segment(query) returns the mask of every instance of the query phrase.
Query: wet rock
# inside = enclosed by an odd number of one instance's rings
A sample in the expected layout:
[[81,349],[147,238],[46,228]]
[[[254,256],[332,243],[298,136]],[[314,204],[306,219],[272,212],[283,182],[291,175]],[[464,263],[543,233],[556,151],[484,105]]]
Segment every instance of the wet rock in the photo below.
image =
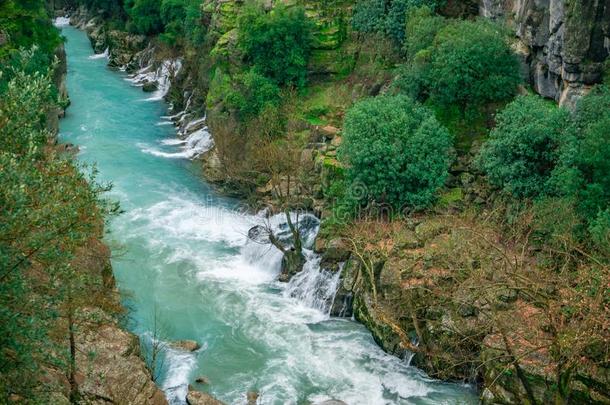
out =
[[206,393],[201,392],[192,390],[189,390],[188,395],[187,393],[186,401],[188,405],[224,405],[224,403],[216,399],[212,396]]
[[209,385],[210,383],[209,379],[205,376],[200,376],[195,379],[196,384],[197,383],[202,384]]
[[197,342],[193,340],[180,340],[178,341],[172,342],[170,345],[175,348],[181,350],[192,352],[197,350],[201,347],[198,342]]
[[248,391],[246,395],[247,399],[247,404],[250,405],[256,405],[259,397],[259,393],[255,391]]
[[147,82],[142,86],[142,90],[145,92],[154,92],[158,90],[158,86],[156,82]]
[[323,251],[322,255],[321,266],[324,268],[332,269],[334,270],[338,269],[338,264],[347,260],[351,254],[349,245],[344,239],[340,238],[335,238],[327,242],[326,246]]

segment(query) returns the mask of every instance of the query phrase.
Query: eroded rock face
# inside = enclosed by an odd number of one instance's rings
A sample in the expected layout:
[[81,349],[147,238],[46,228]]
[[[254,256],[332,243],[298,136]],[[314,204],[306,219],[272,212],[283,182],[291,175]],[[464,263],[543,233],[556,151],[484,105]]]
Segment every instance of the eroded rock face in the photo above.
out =
[[77,366],[81,373],[82,381],[79,385],[79,390],[82,396],[92,401],[102,399],[106,402],[115,403],[143,404],[162,405],[167,404],[164,394],[152,381],[149,373],[139,355],[140,354],[139,339],[134,335],[122,330],[114,324],[107,324],[91,331],[84,335],[77,344]]
[[525,77],[539,94],[551,98],[568,107],[573,107],[578,98],[587,92],[592,85],[601,82],[604,69],[604,62],[610,53],[610,2],[606,0],[585,1],[581,0],[480,0],[480,14],[485,17],[498,20],[505,20],[512,26],[519,41],[514,47],[521,58]]

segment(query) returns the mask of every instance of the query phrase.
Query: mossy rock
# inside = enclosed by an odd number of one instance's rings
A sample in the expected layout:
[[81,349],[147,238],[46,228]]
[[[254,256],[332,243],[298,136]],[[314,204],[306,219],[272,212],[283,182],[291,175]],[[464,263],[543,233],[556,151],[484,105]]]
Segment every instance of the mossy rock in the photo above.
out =
[[447,231],[449,226],[440,220],[435,219],[431,219],[423,222],[415,227],[415,233],[418,239],[423,242],[428,241],[441,234]]

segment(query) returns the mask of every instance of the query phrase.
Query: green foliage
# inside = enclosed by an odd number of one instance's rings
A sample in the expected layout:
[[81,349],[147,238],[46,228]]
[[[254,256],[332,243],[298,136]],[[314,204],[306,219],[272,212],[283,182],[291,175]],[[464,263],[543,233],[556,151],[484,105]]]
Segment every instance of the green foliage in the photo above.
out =
[[16,53],[19,48],[31,48],[34,44],[40,49],[41,55],[45,55],[47,65],[48,64],[57,47],[61,43],[61,39],[57,30],[52,26],[50,18],[45,7],[45,1],[41,0],[30,0],[26,1],[14,0],[5,0],[0,2],[0,36],[4,37],[6,41],[0,41],[0,65],[4,65],[4,60],[10,55]]
[[569,132],[571,136],[562,146],[558,167],[553,174],[553,183],[561,194],[576,197],[578,209],[581,214],[589,222],[595,221],[599,214],[608,209],[610,202],[610,141],[610,89],[605,86],[598,86],[588,95],[583,98],[577,106]]
[[397,44],[402,44],[405,39],[405,22],[406,16],[411,9],[422,6],[427,6],[430,10],[434,10],[440,5],[441,1],[433,0],[361,0],[356,3],[352,18],[352,24],[355,30],[364,33],[377,33],[385,35],[392,39]]
[[248,6],[240,16],[238,22],[238,44],[244,53],[246,61],[251,64],[261,74],[273,80],[280,85],[294,85],[300,87],[304,85],[306,78],[308,61],[310,56],[312,38],[311,34],[313,26],[306,16],[303,8],[278,5],[271,11],[267,13],[262,8],[254,6]]
[[35,374],[40,365],[52,362],[60,366],[70,362],[64,355],[63,340],[55,341],[48,335],[60,315],[65,315],[67,290],[71,288],[70,300],[85,294],[91,298],[83,286],[87,277],[72,265],[75,252],[94,236],[100,236],[103,211],[98,208],[100,194],[106,188],[97,187],[91,178],[78,171],[70,161],[55,154],[49,147],[49,133],[46,128],[45,115],[53,110],[55,103],[51,90],[51,72],[27,74],[26,69],[34,52],[22,52],[17,59],[23,62],[22,68],[14,67],[9,82],[0,94],[0,208],[0,344],[2,348],[0,352],[0,402],[5,402],[7,393],[15,393],[32,398],[39,394],[45,399],[45,388],[40,386],[39,375]]
[[125,9],[130,19],[128,23],[128,29],[131,31],[139,34],[148,35],[156,34],[162,32],[163,28],[163,22],[161,18],[161,0],[126,0],[125,5]]
[[411,8],[406,16],[406,26],[404,48],[407,59],[414,63],[423,62],[427,62],[430,56],[430,52],[426,51],[431,47],[438,32],[447,24],[444,17],[434,14],[433,10],[427,6]]
[[228,108],[237,110],[238,113],[242,120],[247,120],[257,115],[266,108],[278,108],[280,101],[280,88],[271,80],[259,74],[252,69],[246,73],[239,75],[233,82],[234,87],[225,97],[225,102]]
[[362,187],[364,195],[368,201],[391,204],[395,208],[417,209],[424,208],[435,199],[437,190],[443,186],[452,157],[452,140],[447,130],[439,124],[432,112],[405,96],[381,96],[359,102],[347,112],[345,121],[343,142],[339,151],[339,156],[348,166],[347,177],[352,187]]
[[497,126],[492,130],[488,142],[483,146],[478,159],[481,167],[486,173],[490,182],[517,197],[532,197],[545,193],[549,179],[557,161],[564,130],[568,124],[569,115],[565,110],[557,108],[554,104],[537,96],[519,96],[497,116]]
[[515,93],[520,80],[517,60],[507,42],[506,36],[496,25],[486,20],[467,21],[463,20],[448,25],[437,34],[433,45],[430,49],[430,63],[427,78],[430,96],[435,103],[442,105],[459,105],[463,112],[467,108],[510,99]]

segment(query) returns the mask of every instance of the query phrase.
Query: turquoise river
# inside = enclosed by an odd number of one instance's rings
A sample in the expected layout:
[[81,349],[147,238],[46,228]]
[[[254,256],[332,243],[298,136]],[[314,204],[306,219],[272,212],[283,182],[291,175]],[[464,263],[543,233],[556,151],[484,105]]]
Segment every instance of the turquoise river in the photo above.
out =
[[[323,302],[334,287],[325,285],[321,294],[314,286],[337,283],[337,277],[321,272],[312,253],[304,274],[295,282],[283,284],[276,281],[281,257],[276,249],[248,241],[247,229],[261,222],[261,216],[241,213],[237,202],[219,195],[202,179],[197,162],[185,158],[174,127],[161,117],[168,114],[167,105],[132,85],[125,74],[107,69],[105,58],[95,57],[85,33],[70,27],[63,27],[68,58],[68,89],[72,103],[60,125],[60,139],[79,146],[78,160],[95,165],[99,171],[98,180],[114,184],[108,197],[119,201],[124,213],[112,219],[106,239],[113,252],[112,264],[119,288],[129,312],[129,327],[147,346],[155,336],[162,342],[184,339],[196,340],[202,347],[193,353],[165,347],[158,383],[172,404],[184,404],[188,385],[210,393],[228,404],[245,404],[247,391],[258,391],[260,404],[313,404],[331,399],[342,400],[349,404],[439,404],[476,403],[476,393],[468,386],[434,381],[404,360],[383,353],[363,326],[353,320],[331,318]],[[210,380],[205,386],[194,382],[200,375]]]

